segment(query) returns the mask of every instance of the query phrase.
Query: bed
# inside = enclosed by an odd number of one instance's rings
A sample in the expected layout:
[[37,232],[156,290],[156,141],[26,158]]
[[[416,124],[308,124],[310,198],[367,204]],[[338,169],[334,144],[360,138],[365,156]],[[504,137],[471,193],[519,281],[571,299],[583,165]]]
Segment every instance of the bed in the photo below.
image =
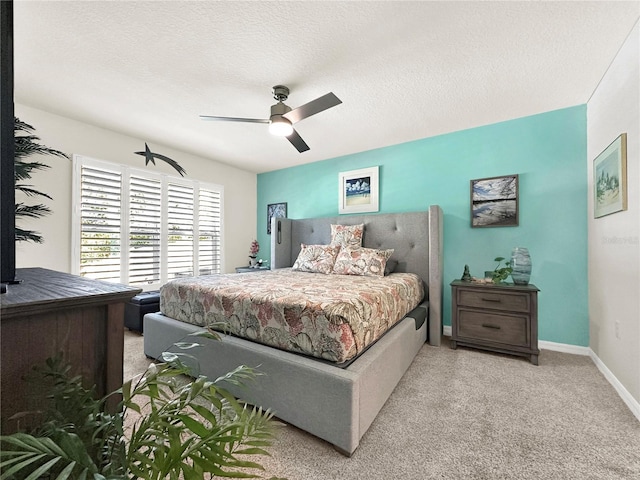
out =
[[[243,364],[258,368],[262,375],[254,382],[240,388],[228,385],[230,392],[248,402],[273,410],[280,419],[329,442],[341,453],[350,456],[426,340],[432,345],[440,345],[442,330],[442,209],[432,205],[427,212],[359,215],[308,219],[272,219],[271,255],[271,272],[235,274],[233,281],[243,278],[256,280],[256,276],[285,274],[299,256],[301,245],[325,245],[330,243],[331,225],[364,225],[363,247],[377,249],[393,249],[394,274],[415,274],[422,280],[424,296],[414,309],[373,342],[362,347],[355,358],[338,365],[324,358],[315,358],[310,354],[295,353],[233,335],[223,335],[221,341],[206,341],[196,354],[201,374],[215,378]],[[157,358],[174,343],[184,340],[184,336],[202,329],[194,313],[191,323],[159,313],[144,315],[144,350],[148,357]]]

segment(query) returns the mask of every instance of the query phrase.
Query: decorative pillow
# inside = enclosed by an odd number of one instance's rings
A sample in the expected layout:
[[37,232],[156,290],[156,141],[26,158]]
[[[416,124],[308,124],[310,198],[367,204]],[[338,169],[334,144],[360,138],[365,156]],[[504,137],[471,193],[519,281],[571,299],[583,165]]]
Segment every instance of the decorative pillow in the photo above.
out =
[[337,257],[333,269],[333,274],[352,275],[379,276],[384,276],[385,267],[389,258],[393,254],[394,249],[379,250],[367,248],[342,248]]
[[332,272],[336,257],[341,247],[338,245],[309,245],[301,244],[301,250],[291,270],[307,272],[329,274]]
[[347,247],[358,248],[362,246],[362,242],[364,229],[364,224],[352,225],[335,225],[331,224],[331,244],[335,245],[339,245],[342,247]]

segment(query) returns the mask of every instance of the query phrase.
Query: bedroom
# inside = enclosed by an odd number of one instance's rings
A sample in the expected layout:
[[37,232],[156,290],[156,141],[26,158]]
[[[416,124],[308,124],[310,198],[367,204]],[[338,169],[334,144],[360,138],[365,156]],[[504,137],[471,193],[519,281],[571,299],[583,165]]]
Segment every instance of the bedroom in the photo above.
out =
[[[415,211],[437,202],[445,211],[445,284],[461,275],[466,263],[474,274],[492,268],[494,256],[507,256],[514,245],[529,246],[535,264],[532,280],[540,289],[540,338],[547,346],[596,356],[619,383],[637,417],[640,398],[640,328],[638,324],[638,197],[630,180],[628,211],[595,220],[589,207],[591,195],[590,168],[593,158],[621,132],[629,132],[628,177],[638,179],[638,143],[631,133],[638,131],[637,91],[632,82],[637,68],[638,13],[624,29],[587,95],[571,103],[444,131],[415,137],[414,141],[357,150],[364,153],[329,155],[309,164],[284,167],[282,163],[275,171],[243,170],[218,162],[213,163],[130,128],[127,135],[66,117],[61,110],[30,106],[30,97],[16,95],[16,115],[33,124],[45,142],[56,148],[105,160],[138,165],[133,155],[147,141],[172,158],[179,159],[189,174],[195,172],[225,186],[225,271],[246,263],[250,241],[256,236],[266,252],[269,237],[266,233],[266,204],[287,202],[289,218],[336,214],[338,172],[377,165],[381,167],[381,212]],[[59,160],[51,160],[55,173],[69,182],[53,182],[43,175],[39,185],[55,198],[51,205],[54,214],[36,223],[46,238],[44,246],[18,245],[18,267],[37,265],[67,272],[71,267],[71,166]],[[514,173],[521,174],[521,220],[518,228],[469,229],[469,179]],[[328,79],[314,92],[291,94],[294,106],[334,88]],[[313,120],[308,136],[346,108],[346,104]],[[449,325],[450,295],[445,288],[445,325]],[[245,114],[236,110],[236,98],[229,98],[228,115]],[[193,105],[194,115],[206,112],[207,101]],[[387,101],[406,94],[400,90],[382,94]],[[311,146],[314,153],[327,140],[319,136]],[[264,87],[265,106],[269,104],[270,79]],[[313,179],[317,188],[309,195],[306,180]],[[260,105],[263,97],[256,94],[254,103]],[[289,144],[281,147],[289,159]],[[429,112],[429,105],[420,105],[422,112]],[[215,89],[206,93],[210,99],[216,94]],[[212,123],[202,127],[213,133]],[[73,74],[82,78],[82,68]],[[412,84],[412,90],[421,88],[421,84]],[[616,81],[629,75],[625,83]],[[613,65],[605,76],[607,64]]]

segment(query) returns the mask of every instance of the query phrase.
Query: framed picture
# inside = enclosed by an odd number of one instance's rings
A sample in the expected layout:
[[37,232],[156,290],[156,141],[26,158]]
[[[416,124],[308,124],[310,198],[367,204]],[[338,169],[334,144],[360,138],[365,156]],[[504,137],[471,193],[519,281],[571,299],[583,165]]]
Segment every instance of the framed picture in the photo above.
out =
[[271,220],[273,217],[280,218],[287,218],[287,202],[283,203],[267,204],[267,234],[271,235]]
[[471,201],[471,227],[491,227],[518,226],[519,222],[518,191],[518,175],[512,175],[479,179],[470,181]]
[[379,209],[379,166],[339,173],[339,214],[377,212]]
[[627,174],[626,133],[623,133],[617,138],[601,153],[594,160],[593,170],[594,192],[594,218],[597,218],[621,211],[627,210]]

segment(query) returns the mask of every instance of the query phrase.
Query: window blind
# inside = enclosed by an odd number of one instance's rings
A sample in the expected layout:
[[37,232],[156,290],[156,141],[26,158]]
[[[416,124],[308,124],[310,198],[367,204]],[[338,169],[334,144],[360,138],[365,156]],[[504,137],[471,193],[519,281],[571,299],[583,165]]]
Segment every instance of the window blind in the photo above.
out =
[[121,231],[122,177],[120,173],[116,171],[83,166],[81,182],[81,221],[80,275],[101,280],[120,281],[121,251]]
[[161,283],[161,234],[162,202],[162,186],[160,181],[131,174],[130,180],[129,199],[129,262],[128,283],[134,285]]
[[74,155],[74,196],[80,205],[74,212],[74,251],[78,252],[75,273],[92,278],[140,286],[158,286],[170,279],[185,276],[220,273],[222,266],[222,212],[223,188],[217,185],[150,172]]

